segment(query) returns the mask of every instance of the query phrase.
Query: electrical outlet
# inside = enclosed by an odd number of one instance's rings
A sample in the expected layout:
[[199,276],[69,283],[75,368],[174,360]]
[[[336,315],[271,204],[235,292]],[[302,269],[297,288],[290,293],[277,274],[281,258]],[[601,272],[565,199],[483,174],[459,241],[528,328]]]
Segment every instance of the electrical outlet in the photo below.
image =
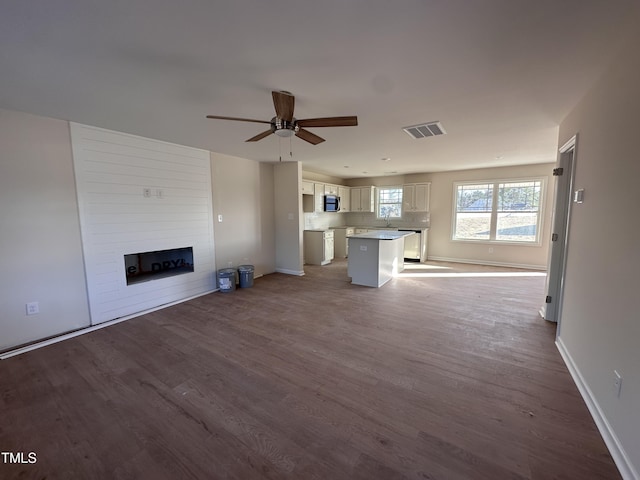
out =
[[37,302],[30,302],[26,304],[26,314],[29,315],[34,315],[39,313],[39,303]]
[[615,378],[614,383],[614,390],[616,394],[617,397],[620,397],[621,393],[622,377],[615,369],[614,371]]
[[151,188],[145,188],[147,187],[143,188],[143,197],[147,198],[151,197]]

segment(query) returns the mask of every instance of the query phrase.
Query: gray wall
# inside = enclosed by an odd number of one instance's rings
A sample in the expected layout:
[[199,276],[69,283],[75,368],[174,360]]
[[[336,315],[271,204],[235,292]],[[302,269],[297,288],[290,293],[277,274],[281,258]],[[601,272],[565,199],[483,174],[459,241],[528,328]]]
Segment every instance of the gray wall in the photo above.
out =
[[304,219],[302,209],[302,199],[300,181],[302,177],[301,166],[300,162],[282,162],[274,165],[274,197],[275,205],[276,271],[289,274],[300,275],[304,274],[303,265],[302,239],[303,233]]
[[[435,173],[431,174],[430,224],[428,254],[430,258],[498,264],[518,265],[527,267],[545,269],[547,264],[550,238],[553,187],[551,176],[554,164],[530,165]],[[540,245],[521,245],[452,241],[452,224],[454,203],[453,182],[527,178],[528,177],[547,177],[546,195],[543,201],[543,218]]]
[[[88,326],[90,322],[86,289],[69,129],[68,122],[0,109],[0,260],[2,267],[0,275],[0,350],[54,335]],[[25,303],[39,301],[40,314],[26,316]]]
[[[640,228],[638,209],[638,198],[640,174],[640,57],[636,49],[640,42],[640,33],[635,33],[606,74],[583,99],[561,124],[559,142],[560,146],[574,135],[578,134],[575,188],[585,188],[584,204],[574,204],[571,212],[564,301],[562,308],[559,343],[566,351],[589,396],[608,424],[638,474],[640,469],[640,317],[638,300],[640,265]],[[613,388],[615,368],[623,377],[621,397],[617,398]]]
[[[259,163],[251,160],[215,153],[211,153],[213,193],[214,229],[217,268],[226,268],[230,265],[235,267],[241,264],[254,264],[256,276],[275,272],[275,252],[274,187],[273,164]],[[217,219],[222,214],[222,223]]]

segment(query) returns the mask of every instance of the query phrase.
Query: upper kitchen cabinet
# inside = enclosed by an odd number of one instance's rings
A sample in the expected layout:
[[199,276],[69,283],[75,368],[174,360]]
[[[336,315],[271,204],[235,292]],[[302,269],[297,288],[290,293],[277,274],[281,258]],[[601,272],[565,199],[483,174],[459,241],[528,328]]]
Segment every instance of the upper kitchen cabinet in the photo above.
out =
[[371,186],[366,187],[353,187],[349,190],[351,194],[350,198],[351,202],[350,207],[351,212],[375,212],[375,197],[374,193],[375,187]]
[[310,195],[314,195],[314,186],[313,182],[305,181],[303,180],[301,183],[301,193],[304,194]]
[[351,210],[350,191],[349,187],[338,186],[338,195],[340,198],[340,212],[350,212]]
[[336,185],[329,184],[325,184],[324,187],[324,194],[327,195],[338,195],[338,191],[339,187]]
[[421,183],[419,184],[407,184],[403,185],[403,212],[429,212],[430,183]]

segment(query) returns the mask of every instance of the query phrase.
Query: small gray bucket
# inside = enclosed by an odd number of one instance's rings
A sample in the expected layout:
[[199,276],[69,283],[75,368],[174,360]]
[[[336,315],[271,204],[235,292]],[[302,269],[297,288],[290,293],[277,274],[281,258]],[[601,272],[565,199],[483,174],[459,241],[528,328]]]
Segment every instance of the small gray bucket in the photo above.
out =
[[240,287],[243,288],[248,288],[253,286],[254,274],[254,265],[240,265],[238,268]]
[[227,268],[218,270],[218,284],[220,292],[231,292],[235,291],[236,287],[236,270],[232,268]]

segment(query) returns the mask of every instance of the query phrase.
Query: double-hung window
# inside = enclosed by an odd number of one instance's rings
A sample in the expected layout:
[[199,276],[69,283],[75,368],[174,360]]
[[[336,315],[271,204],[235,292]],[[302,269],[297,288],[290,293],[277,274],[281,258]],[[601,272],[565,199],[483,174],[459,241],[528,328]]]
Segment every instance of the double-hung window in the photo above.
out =
[[455,200],[454,204],[453,239],[468,241],[509,242],[529,244],[539,244],[540,240],[544,178],[512,181],[497,181],[470,183],[454,183]]
[[397,219],[401,218],[402,212],[402,201],[403,191],[402,186],[395,186],[391,187],[378,187],[377,217],[383,219]]

